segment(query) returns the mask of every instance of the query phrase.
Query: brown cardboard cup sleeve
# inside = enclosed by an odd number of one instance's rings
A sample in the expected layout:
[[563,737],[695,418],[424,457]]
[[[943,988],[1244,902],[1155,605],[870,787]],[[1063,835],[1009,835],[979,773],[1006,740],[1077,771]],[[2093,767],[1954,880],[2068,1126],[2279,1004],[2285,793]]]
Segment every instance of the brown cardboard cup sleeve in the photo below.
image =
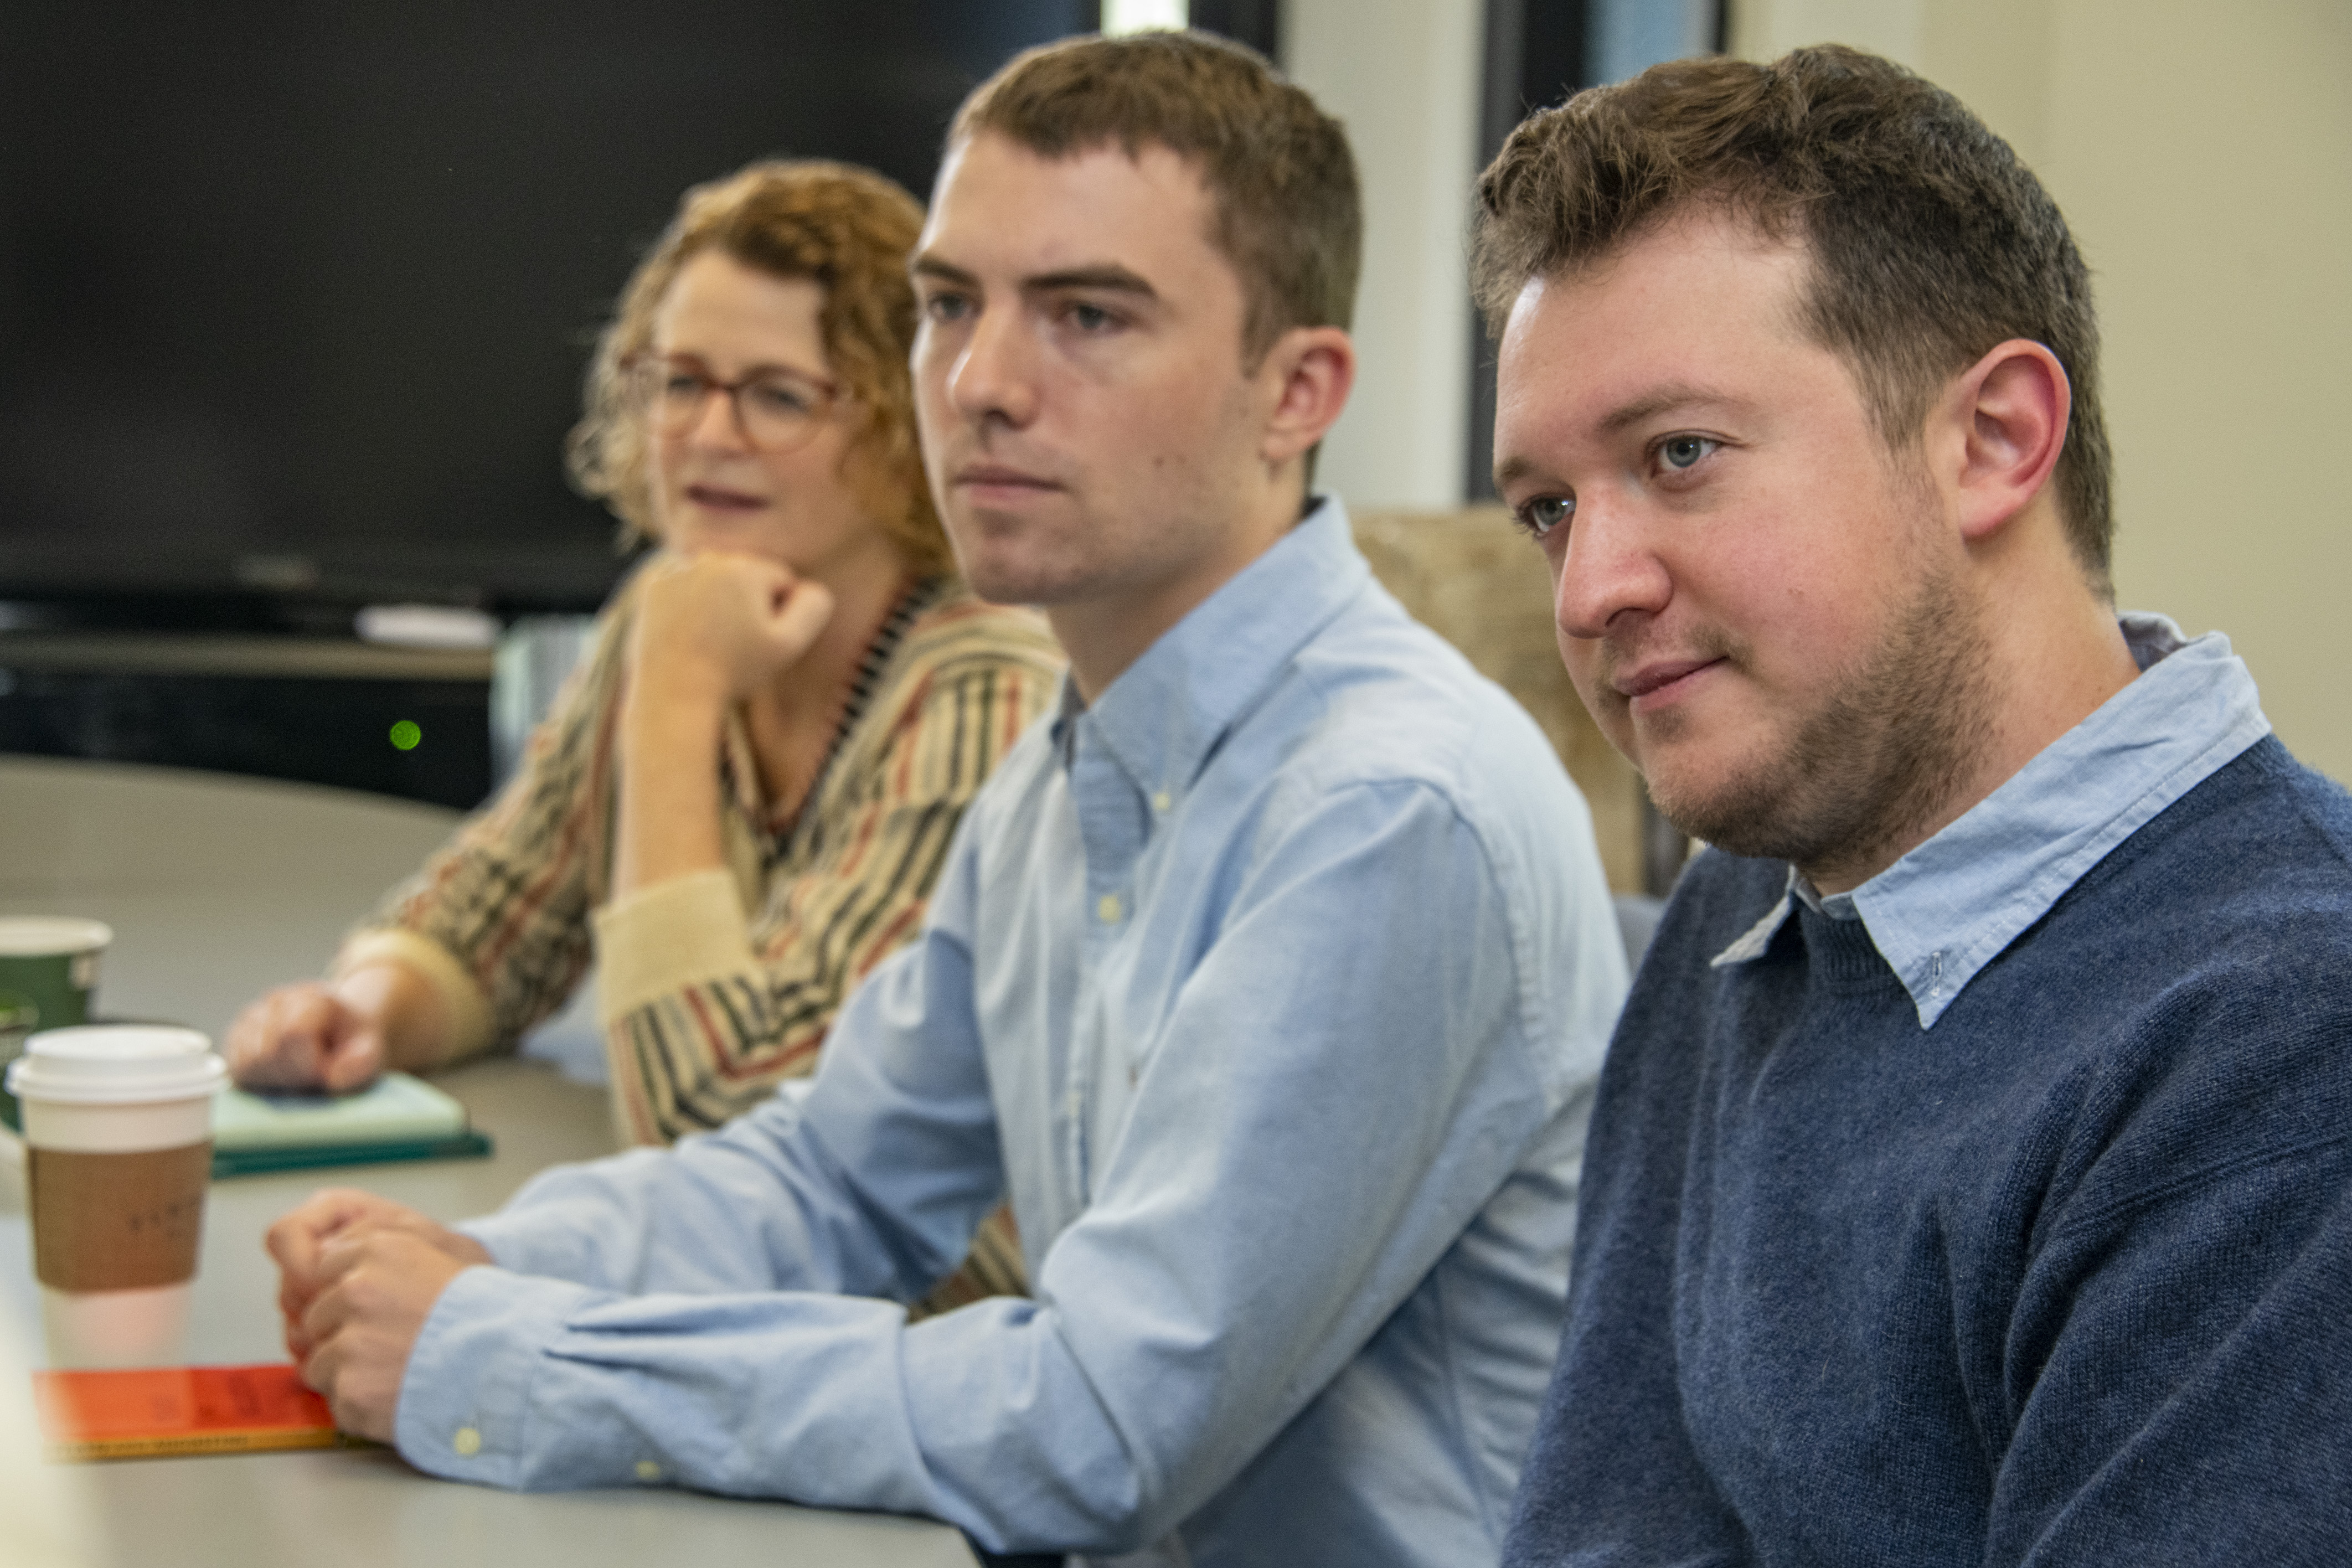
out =
[[181,1283],[194,1275],[211,1163],[210,1140],[180,1147],[132,1152],[90,1152],[31,1147],[27,1150],[29,1194],[37,1276],[45,1286],[75,1293],[143,1289]]

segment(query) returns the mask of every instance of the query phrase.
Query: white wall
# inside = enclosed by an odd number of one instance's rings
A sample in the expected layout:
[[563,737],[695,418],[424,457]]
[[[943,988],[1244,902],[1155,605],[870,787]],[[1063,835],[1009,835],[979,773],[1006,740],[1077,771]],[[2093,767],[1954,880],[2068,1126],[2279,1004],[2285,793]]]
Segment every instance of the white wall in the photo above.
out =
[[1726,0],[1730,7],[1728,25],[1730,52],[1746,58],[1766,60],[1798,46],[1821,42],[1839,42],[1872,50],[1919,69],[1926,15],[1931,0]]
[[2340,631],[2352,583],[2352,466],[2335,445],[2352,426],[2352,5],[2335,0],[1734,0],[1733,48],[1763,59],[1801,43],[1833,40],[1870,46],[1906,62],[1968,101],[2033,165],[2065,213],[2093,271],[2105,342],[2105,400],[2117,459],[2117,593],[2125,605],[2166,611],[2193,631],[2222,628],[2249,662],[2279,735],[2309,763],[2352,781],[2352,649]]
[[1475,160],[1484,8],[1476,0],[1290,0],[1285,18],[1285,69],[1348,128],[1364,188],[1367,240],[1353,331],[1361,363],[1349,408],[1324,445],[1317,481],[1360,509],[1450,507],[1463,500],[1471,319],[1467,300],[1465,231]]

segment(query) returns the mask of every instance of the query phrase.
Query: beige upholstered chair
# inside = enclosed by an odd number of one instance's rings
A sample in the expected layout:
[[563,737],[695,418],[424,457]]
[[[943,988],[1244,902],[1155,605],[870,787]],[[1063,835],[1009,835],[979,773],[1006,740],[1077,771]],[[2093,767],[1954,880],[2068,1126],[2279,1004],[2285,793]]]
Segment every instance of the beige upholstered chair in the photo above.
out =
[[1511,692],[1539,723],[1590,804],[1610,886],[1618,894],[1643,891],[1643,796],[1638,776],[1591,721],[1562,668],[1554,637],[1549,579],[1542,557],[1498,506],[1441,512],[1370,512],[1355,517],[1355,535],[1375,573],[1412,615],[1450,640],[1483,672]]

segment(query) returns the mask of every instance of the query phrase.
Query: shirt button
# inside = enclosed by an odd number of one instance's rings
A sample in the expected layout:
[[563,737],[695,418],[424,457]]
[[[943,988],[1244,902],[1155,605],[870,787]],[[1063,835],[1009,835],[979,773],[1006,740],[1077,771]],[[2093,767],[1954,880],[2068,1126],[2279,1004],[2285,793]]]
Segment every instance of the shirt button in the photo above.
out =
[[1103,924],[1115,924],[1120,920],[1122,910],[1121,902],[1118,895],[1107,892],[1098,900],[1097,910],[1098,918]]
[[452,1446],[457,1457],[469,1458],[478,1455],[482,1447],[482,1438],[478,1430],[471,1426],[458,1428],[454,1436]]
[[650,1483],[662,1479],[662,1469],[657,1462],[648,1459],[637,1461],[634,1470],[638,1480]]
[[1163,790],[1155,794],[1152,799],[1152,805],[1157,812],[1165,813],[1172,807],[1172,797],[1170,792]]

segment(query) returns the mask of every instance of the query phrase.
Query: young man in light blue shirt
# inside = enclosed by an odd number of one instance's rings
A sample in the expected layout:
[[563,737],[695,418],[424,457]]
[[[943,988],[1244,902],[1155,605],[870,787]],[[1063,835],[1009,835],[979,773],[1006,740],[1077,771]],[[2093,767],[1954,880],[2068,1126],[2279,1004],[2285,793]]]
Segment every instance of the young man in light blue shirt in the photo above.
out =
[[[712,1137],[544,1174],[501,1214],[454,1232],[353,1194],[324,1194],[275,1229],[294,1350],[343,1420],[436,1474],[512,1487],[676,1484],[947,1519],[992,1550],[1132,1553],[1165,1563],[1449,1563],[1492,1559],[1559,1332],[1585,1109],[1624,972],[1584,808],[1531,721],[1372,582],[1337,501],[1307,493],[1310,457],[1347,398],[1359,227],[1353,166],[1339,127],[1250,54],[1192,34],[1071,42],[1014,61],[961,112],[914,268],[925,317],[913,365],[929,472],[965,573],[984,597],[1044,605],[1073,661],[1059,716],[1026,735],[968,813],[919,942],[879,969],[841,1013],[815,1080]],[[951,1267],[998,1198],[1010,1197],[1035,1289],[909,1325],[903,1309]]]

